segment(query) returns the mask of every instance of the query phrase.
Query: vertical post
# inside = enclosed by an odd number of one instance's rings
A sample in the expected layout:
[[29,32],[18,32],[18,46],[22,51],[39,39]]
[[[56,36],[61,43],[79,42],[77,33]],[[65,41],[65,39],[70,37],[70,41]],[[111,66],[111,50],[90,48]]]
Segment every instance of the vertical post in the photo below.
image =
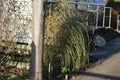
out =
[[106,10],[105,6],[104,5],[103,17],[103,25],[101,26],[105,27],[105,22],[106,14],[105,16]]
[[78,2],[77,4],[78,0],[75,0],[76,4],[75,2],[75,9],[78,9]]
[[96,18],[96,30],[98,27],[98,22],[99,10],[99,4],[97,7]]
[[[87,12],[87,25],[89,28],[89,14],[91,13]],[[89,3],[87,6],[87,10],[89,11],[90,7]]]
[[111,28],[111,22],[112,12],[112,8],[108,7],[110,9],[109,18],[109,28]]
[[120,20],[119,19],[119,15],[117,15],[117,31],[119,31],[119,24]]
[[31,62],[31,69],[32,69],[30,74],[33,74],[30,76],[34,79],[32,80],[42,80],[42,75],[43,77],[42,71],[43,73],[42,69],[43,71],[42,67],[43,63],[42,65],[43,61],[43,46],[44,42],[43,44],[44,38],[43,39],[44,33],[43,35],[44,31],[44,26],[43,28],[44,24],[44,0],[33,0],[32,4],[33,2],[33,21],[32,36],[32,47]]

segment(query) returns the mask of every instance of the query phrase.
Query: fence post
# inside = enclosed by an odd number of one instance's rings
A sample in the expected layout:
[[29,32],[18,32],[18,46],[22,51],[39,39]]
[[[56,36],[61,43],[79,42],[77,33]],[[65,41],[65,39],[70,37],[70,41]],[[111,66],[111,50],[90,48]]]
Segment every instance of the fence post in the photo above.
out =
[[119,21],[120,15],[117,15],[117,31],[119,31],[119,27],[120,19]]
[[109,16],[109,28],[111,28],[111,23],[112,13],[112,9],[113,8],[109,7],[110,11]]
[[98,27],[98,22],[99,10],[99,6],[97,6],[96,15],[96,30]]
[[31,62],[31,68],[30,72],[31,71],[30,73],[33,80],[42,80],[43,73],[42,69],[43,70],[42,66],[43,64],[43,52],[44,38],[43,39],[44,33],[44,26],[43,28],[44,24],[44,1],[46,0],[32,0],[33,8],[33,20],[32,35],[32,47]]
[[106,11],[106,7],[104,5],[103,17],[103,25],[101,26],[105,27],[105,23]]

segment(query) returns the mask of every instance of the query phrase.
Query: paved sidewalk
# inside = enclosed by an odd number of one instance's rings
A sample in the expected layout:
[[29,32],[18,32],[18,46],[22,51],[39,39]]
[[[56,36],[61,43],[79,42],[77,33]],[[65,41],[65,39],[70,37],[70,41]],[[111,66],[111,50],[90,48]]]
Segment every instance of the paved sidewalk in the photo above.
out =
[[103,60],[103,62],[99,65],[98,65],[94,68],[90,69],[87,71],[81,74],[81,76],[78,76],[74,79],[77,80],[120,80],[120,37],[118,38],[117,38],[108,42],[104,47],[99,48],[98,47],[96,51],[92,53],[93,55],[97,57],[101,60]]

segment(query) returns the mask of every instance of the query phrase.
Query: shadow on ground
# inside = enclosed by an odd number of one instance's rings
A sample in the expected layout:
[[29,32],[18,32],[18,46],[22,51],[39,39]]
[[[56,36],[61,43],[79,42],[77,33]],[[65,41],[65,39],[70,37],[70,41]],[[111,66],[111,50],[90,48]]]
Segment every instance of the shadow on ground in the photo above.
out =
[[87,72],[82,72],[82,74],[81,75],[94,77],[107,80],[120,80],[120,77],[116,76],[108,75],[95,73]]
[[[109,39],[104,47],[97,47],[95,51],[92,52],[90,57],[92,57],[93,61],[97,61],[96,60],[100,62],[102,62],[106,60],[119,53],[120,55],[120,33],[119,33],[114,32],[116,33],[112,32],[110,35],[109,32],[106,32],[109,34],[105,35],[104,35],[106,39],[108,36]],[[98,80],[120,80],[120,76],[111,75],[108,73],[109,74],[102,73],[104,74],[97,72],[99,73],[96,73],[93,71],[94,72],[88,71],[84,72],[80,72],[82,73],[80,75],[82,76],[80,77],[79,78],[74,80],[81,80],[83,79],[81,77],[83,77],[83,76],[88,78],[84,78],[83,80],[87,80],[85,79],[91,80],[91,79]],[[113,65],[113,63],[108,63],[111,64],[110,66],[109,69],[106,70],[113,69],[111,68],[110,67],[117,68],[112,66],[111,65]],[[108,68],[104,66],[106,65],[108,64],[106,64],[103,66],[102,64],[102,66],[103,68],[100,69],[105,69]],[[113,33],[118,35],[117,36],[117,37],[114,36]],[[110,38],[110,37],[114,37],[115,38]],[[105,72],[105,70],[102,71]],[[96,68],[99,69],[101,68]],[[99,71],[101,70],[96,70]],[[117,66],[119,66],[118,64]],[[119,63],[119,60],[118,61]],[[89,78],[90,76],[90,79]]]
[[[117,53],[120,52],[120,33],[118,33],[112,30],[107,31],[104,33],[107,33],[103,35],[107,41],[107,43],[104,47],[97,47],[96,50],[91,53],[91,56],[97,59],[98,60],[104,60]],[[107,40],[107,39],[108,39],[109,40]]]

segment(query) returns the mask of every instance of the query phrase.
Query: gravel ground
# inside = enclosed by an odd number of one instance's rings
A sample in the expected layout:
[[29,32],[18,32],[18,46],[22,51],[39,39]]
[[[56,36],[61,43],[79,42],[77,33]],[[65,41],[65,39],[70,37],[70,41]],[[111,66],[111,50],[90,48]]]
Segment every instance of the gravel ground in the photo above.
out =
[[85,72],[82,73],[76,77],[75,78],[74,80],[120,80],[120,37],[117,38],[110,41],[103,47],[101,47],[97,48],[97,50],[91,54],[93,54],[93,55],[99,58],[99,61],[103,62],[102,63],[97,65],[93,68],[89,69]]

